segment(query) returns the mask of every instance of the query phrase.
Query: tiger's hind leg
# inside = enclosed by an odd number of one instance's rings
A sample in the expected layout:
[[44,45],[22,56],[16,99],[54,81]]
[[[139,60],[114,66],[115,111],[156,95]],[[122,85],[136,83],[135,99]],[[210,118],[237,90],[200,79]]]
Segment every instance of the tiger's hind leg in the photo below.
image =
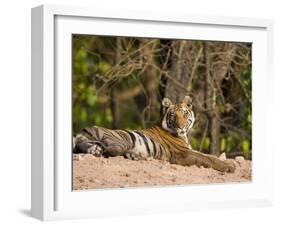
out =
[[102,156],[107,157],[111,157],[124,155],[127,150],[122,143],[118,143],[110,142],[106,143],[101,141],[96,141],[90,140],[85,136],[81,134],[79,134],[75,139],[74,137],[73,147],[74,145],[73,153],[80,153],[91,154],[98,157]]
[[82,153],[87,154],[91,154],[95,156],[100,157],[102,155],[103,151],[103,149],[101,145],[88,141],[83,141],[85,142],[78,143],[73,150],[74,155],[75,154]]
[[90,147],[88,147],[87,152],[88,153],[93,155],[97,157],[98,157],[102,156],[103,152],[104,151],[102,146],[100,144],[96,143],[92,143]]
[[85,136],[81,134],[78,134],[77,136],[73,138],[73,153],[76,154],[81,153],[88,154],[92,154],[98,157],[102,155],[103,149],[102,145],[98,141],[94,141],[90,140]]
[[106,146],[104,145],[100,142],[92,142],[91,147],[90,145],[87,149],[87,153],[91,154],[97,157],[103,156],[106,157],[113,157],[123,155],[123,151],[122,147],[118,145],[114,145]]

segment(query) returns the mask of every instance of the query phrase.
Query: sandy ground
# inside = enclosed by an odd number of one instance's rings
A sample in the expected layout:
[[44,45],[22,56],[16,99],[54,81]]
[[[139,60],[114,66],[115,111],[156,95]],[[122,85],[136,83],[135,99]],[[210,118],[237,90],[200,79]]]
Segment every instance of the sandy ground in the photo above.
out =
[[226,183],[251,181],[252,169],[251,161],[237,159],[235,173],[222,173],[213,169],[194,166],[186,167],[156,160],[145,161],[147,160],[135,161],[126,159],[122,157],[114,157],[110,158],[98,157],[88,154],[79,154],[73,156],[73,190],[79,190],[109,188],[139,187],[148,186],[178,185],[193,184]]

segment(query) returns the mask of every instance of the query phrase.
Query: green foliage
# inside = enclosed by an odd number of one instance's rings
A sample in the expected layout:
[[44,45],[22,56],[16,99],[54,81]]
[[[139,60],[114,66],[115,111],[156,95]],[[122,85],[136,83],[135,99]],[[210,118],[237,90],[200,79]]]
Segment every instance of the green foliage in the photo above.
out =
[[206,137],[203,142],[203,149],[208,150],[209,146],[210,146],[210,138],[208,137]]
[[105,74],[107,73],[111,70],[111,66],[108,62],[102,61],[98,63],[97,66],[96,71],[101,74]]
[[199,140],[193,137],[190,138],[191,145],[194,149],[199,150],[200,146]]
[[226,148],[227,148],[226,139],[224,138],[222,138],[220,144],[220,152],[225,152]]
[[242,142],[242,148],[244,156],[248,159],[250,158],[251,152],[250,148],[250,144],[249,140],[244,139]]

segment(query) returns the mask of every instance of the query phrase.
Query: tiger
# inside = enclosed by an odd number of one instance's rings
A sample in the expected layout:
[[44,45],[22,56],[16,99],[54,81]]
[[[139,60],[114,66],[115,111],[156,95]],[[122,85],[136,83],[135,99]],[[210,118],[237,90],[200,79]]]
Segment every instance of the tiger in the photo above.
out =
[[100,156],[109,157],[121,156],[133,160],[146,160],[150,158],[169,162],[175,164],[186,166],[196,165],[200,167],[212,168],[222,172],[229,172],[233,173],[235,170],[235,163],[229,159],[223,160],[213,155],[200,152],[193,149],[189,140],[189,134],[195,122],[195,117],[192,108],[192,99],[188,94],[178,103],[173,103],[170,99],[165,97],[162,101],[163,113],[159,122],[153,127],[141,130],[133,130],[119,129],[115,130],[94,126],[85,128],[74,138],[73,145],[73,153],[89,153],[100,158]]

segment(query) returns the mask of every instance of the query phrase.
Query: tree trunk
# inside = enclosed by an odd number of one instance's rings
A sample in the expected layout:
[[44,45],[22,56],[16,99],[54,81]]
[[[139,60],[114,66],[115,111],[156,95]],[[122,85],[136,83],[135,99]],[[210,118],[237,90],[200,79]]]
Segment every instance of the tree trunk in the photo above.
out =
[[155,124],[159,118],[159,114],[157,109],[158,99],[157,93],[158,83],[158,77],[157,79],[158,74],[157,71],[153,65],[156,65],[154,53],[156,48],[157,43],[155,41],[151,43],[151,39],[143,39],[142,43],[141,44],[145,46],[141,49],[142,55],[144,59],[145,64],[141,79],[143,86],[145,90],[147,100],[146,107],[146,111],[144,115],[144,121],[146,126],[150,126]]
[[204,95],[206,112],[207,118],[209,122],[208,125],[208,133],[211,141],[209,149],[209,153],[214,155],[219,156],[220,152],[219,146],[220,138],[220,116],[218,108],[216,101],[217,96],[217,92],[213,75],[211,75],[210,70],[210,58],[208,54],[209,54],[210,50],[208,42],[204,42],[204,50],[205,66],[206,70],[205,81]]
[[[119,128],[120,118],[120,110],[118,106],[117,98],[118,92],[117,87],[113,85],[110,90],[110,95],[109,93],[110,99],[110,107],[112,115],[112,128],[115,129]],[[122,38],[118,37],[116,39],[116,54],[115,63],[116,63],[120,60],[122,47],[121,43],[121,39]]]
[[169,98],[173,103],[175,103],[181,101],[183,97],[187,94],[187,87],[189,74],[188,73],[188,50],[190,46],[190,45],[189,41],[183,40],[179,41],[172,41],[171,48],[172,52],[171,57],[171,66],[166,76],[165,97]]

